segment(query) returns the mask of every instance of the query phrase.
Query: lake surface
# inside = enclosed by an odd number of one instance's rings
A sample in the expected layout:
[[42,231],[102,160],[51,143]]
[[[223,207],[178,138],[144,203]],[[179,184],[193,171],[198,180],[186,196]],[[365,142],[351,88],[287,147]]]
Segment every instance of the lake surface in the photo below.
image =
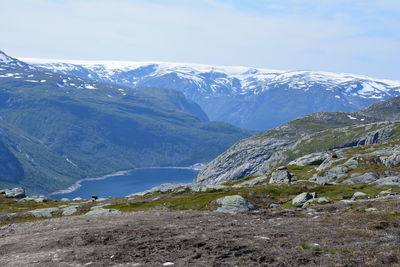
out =
[[176,183],[191,183],[199,171],[187,168],[144,168],[131,171],[127,174],[116,176],[111,176],[105,179],[99,180],[88,180],[80,182],[81,186],[72,192],[52,195],[51,198],[57,199],[66,198],[72,199],[78,197],[88,199],[93,195],[104,198],[115,197],[124,197],[130,194],[147,190],[153,187],[167,182]]

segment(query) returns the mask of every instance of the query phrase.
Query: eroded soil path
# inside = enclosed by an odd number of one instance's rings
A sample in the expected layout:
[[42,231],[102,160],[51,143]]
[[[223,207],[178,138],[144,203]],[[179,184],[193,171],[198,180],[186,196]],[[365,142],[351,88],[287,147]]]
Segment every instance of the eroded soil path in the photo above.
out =
[[[153,211],[93,216],[78,216],[8,225],[0,228],[0,266],[164,266],[202,266],[399,266],[400,258],[400,223],[399,219],[400,204],[399,200],[356,203],[358,204],[341,203],[306,209],[273,211],[269,210],[248,212],[231,215],[213,212],[183,211]],[[364,211],[372,206],[377,211]]]

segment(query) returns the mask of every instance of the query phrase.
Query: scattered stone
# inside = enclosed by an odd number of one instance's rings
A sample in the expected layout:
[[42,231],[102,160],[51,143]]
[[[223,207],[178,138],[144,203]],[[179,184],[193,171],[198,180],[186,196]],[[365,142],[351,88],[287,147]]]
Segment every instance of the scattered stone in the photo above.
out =
[[38,209],[27,212],[29,213],[33,216],[37,218],[41,218],[52,217],[53,213],[58,211],[60,209],[56,208],[45,208],[41,209]]
[[352,197],[351,200],[364,199],[368,198],[368,195],[366,193],[360,192],[355,192]]
[[72,199],[72,201],[79,201],[84,200],[80,197],[75,197],[77,198]]
[[215,211],[217,212],[234,213],[238,212],[247,211],[253,208],[253,205],[247,202],[242,196],[238,195],[234,195],[232,196],[227,196],[216,200],[217,204],[222,205]]
[[162,266],[171,266],[175,264],[172,262],[166,262],[162,264],[164,265]]
[[304,204],[309,200],[315,197],[315,192],[314,195],[313,195],[307,192],[304,192],[298,195],[292,200],[292,204],[295,206],[300,207]]
[[278,170],[274,172],[273,172],[271,176],[271,178],[269,182],[270,184],[275,183],[291,183],[292,179],[293,176],[286,170]]
[[59,200],[65,202],[71,201],[70,200],[69,198],[63,198]]
[[4,193],[6,198],[22,198],[26,197],[25,190],[24,188],[18,187],[19,188],[7,189],[6,189]]

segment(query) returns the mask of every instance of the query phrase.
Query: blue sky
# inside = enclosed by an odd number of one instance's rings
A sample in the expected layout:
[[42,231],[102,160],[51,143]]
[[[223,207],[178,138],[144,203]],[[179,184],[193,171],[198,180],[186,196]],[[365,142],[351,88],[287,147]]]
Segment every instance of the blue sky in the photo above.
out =
[[246,1],[232,0],[199,0],[195,1],[171,0],[3,0],[1,6],[0,27],[0,49],[13,56],[71,59],[106,60],[165,61],[200,63],[220,65],[239,65],[288,70],[308,69],[365,74],[375,77],[400,80],[400,1],[396,0],[253,0]]

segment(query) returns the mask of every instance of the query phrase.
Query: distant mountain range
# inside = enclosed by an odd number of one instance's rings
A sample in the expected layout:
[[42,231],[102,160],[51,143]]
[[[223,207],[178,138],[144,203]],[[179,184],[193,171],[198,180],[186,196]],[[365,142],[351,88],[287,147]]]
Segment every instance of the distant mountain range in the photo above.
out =
[[134,87],[148,87],[167,88],[180,91],[188,98],[199,104],[212,121],[224,121],[244,128],[256,130],[265,130],[279,125],[300,116],[319,111],[355,111],[376,102],[400,95],[400,81],[377,79],[360,75],[324,72],[318,71],[285,71],[262,69],[258,68],[213,66],[180,63],[96,61],[83,61],[32,59],[24,58],[23,61],[33,64],[39,68],[56,73],[75,76],[96,81],[106,82]]
[[199,162],[208,162],[240,139],[250,136],[253,132],[235,127],[226,123],[210,122],[207,116],[198,105],[176,90],[149,87],[132,88],[127,86],[80,78],[74,76],[46,71],[18,60],[0,51],[0,188],[22,185],[31,192],[46,193],[70,186],[76,180],[85,177],[93,177],[129,168],[156,166],[186,166]]

